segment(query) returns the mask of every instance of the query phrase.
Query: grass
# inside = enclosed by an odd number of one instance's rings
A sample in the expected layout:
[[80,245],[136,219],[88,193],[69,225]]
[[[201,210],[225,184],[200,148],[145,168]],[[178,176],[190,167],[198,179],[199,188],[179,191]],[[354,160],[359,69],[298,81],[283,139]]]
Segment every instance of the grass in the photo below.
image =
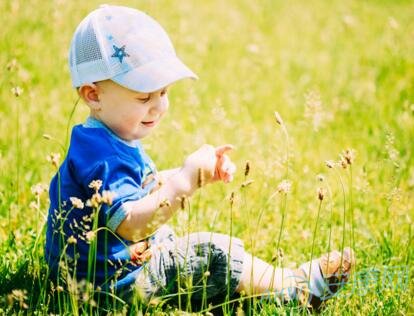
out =
[[[353,244],[357,257],[357,279],[336,299],[330,300],[322,314],[406,315],[413,313],[413,238],[412,234],[414,173],[413,149],[414,123],[414,5],[411,1],[265,1],[161,1],[118,1],[146,11],[160,21],[170,34],[180,56],[200,77],[200,81],[179,83],[170,92],[170,111],[155,134],[144,140],[144,145],[160,170],[180,165],[185,156],[206,142],[213,144],[232,143],[237,148],[231,155],[239,170],[233,184],[208,186],[191,199],[191,215],[186,212],[177,213],[172,222],[178,233],[202,230],[228,232],[231,219],[232,234],[245,240],[246,248],[262,258],[286,267],[295,266],[331,249]],[[78,96],[71,88],[66,58],[71,36],[78,22],[98,5],[99,1],[14,1],[0,2],[3,23],[0,38],[0,116],[0,301],[0,312],[8,314],[47,314],[53,302],[45,277],[46,267],[43,259],[44,225],[48,202],[46,194],[31,190],[38,183],[47,184],[56,170],[45,158],[53,151],[64,156],[68,119],[71,126],[82,122],[89,113],[81,103],[70,116]],[[336,160],[345,148],[354,148],[357,155],[351,169],[325,167],[325,160]],[[296,307],[256,302],[256,312],[267,315],[294,313]],[[391,282],[384,282],[400,267],[407,267],[408,282],[399,287],[395,276]],[[275,122],[274,111],[279,112],[289,133],[289,149],[287,158],[284,130]],[[278,185],[286,178],[292,183],[288,195],[275,194]],[[318,215],[319,203],[317,191],[322,186],[326,193]],[[246,179],[243,173],[246,161],[250,161],[250,173]],[[70,302],[62,312],[73,313]],[[320,173],[325,177],[322,183],[316,178]],[[255,182],[241,188],[247,179]],[[53,139],[44,139],[43,134],[49,134]],[[233,191],[235,200],[228,201]]]

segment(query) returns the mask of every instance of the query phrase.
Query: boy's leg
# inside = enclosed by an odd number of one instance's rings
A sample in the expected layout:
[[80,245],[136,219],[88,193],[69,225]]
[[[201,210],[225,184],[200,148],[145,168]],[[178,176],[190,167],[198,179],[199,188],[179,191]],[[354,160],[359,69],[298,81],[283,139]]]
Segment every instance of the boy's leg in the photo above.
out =
[[323,301],[332,297],[347,281],[352,268],[355,263],[354,254],[350,248],[345,248],[342,256],[338,251],[333,251],[322,256],[318,259],[313,260],[302,265],[297,270],[276,268],[260,259],[252,256],[246,253],[243,271],[240,283],[236,291],[239,292],[243,291],[248,294],[258,294],[263,293],[268,296],[273,296],[285,301],[297,299],[303,304],[318,308]]
[[153,297],[157,297],[165,295],[176,296],[179,292],[184,297],[189,296],[196,300],[200,300],[215,297],[225,298],[226,294],[233,295],[240,281],[243,269],[244,249],[241,240],[227,235],[207,232],[191,234],[178,239],[169,226],[163,226],[149,241],[152,256],[149,261],[144,264],[142,271],[137,274],[136,285],[144,300],[148,301]]
[[236,291],[240,293],[243,292],[249,295],[253,295],[262,294],[269,297],[272,296],[288,301],[296,298],[297,283],[295,279],[295,274],[294,270],[285,268],[277,268],[256,257],[255,257],[248,253],[245,253],[243,271],[241,279]]

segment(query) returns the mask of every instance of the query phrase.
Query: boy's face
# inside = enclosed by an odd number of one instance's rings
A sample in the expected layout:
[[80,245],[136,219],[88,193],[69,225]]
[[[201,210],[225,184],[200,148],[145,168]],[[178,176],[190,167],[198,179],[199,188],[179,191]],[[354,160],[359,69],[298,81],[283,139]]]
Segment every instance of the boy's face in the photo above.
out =
[[94,116],[100,120],[122,139],[129,140],[140,139],[146,136],[157,126],[161,119],[168,109],[169,103],[167,92],[168,87],[149,93],[142,93],[133,91],[123,87],[110,80],[106,80],[97,83],[99,103],[99,110],[94,110]]

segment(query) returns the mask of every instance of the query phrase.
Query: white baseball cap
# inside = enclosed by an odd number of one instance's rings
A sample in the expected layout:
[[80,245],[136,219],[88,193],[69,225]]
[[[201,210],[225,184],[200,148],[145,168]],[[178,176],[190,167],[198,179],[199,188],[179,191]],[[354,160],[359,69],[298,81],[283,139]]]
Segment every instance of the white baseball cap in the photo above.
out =
[[119,84],[132,90],[146,93],[155,91],[184,78],[198,78],[176,55],[174,48],[167,34],[160,24],[143,12],[127,7],[108,5],[102,5],[82,20],[75,32],[72,39],[69,55],[69,64],[73,87],[79,87],[84,84],[110,79]]

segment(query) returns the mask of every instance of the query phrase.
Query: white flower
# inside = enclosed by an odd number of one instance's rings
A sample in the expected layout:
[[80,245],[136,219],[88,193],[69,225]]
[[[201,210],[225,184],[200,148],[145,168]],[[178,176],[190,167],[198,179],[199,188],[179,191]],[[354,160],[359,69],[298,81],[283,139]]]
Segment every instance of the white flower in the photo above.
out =
[[79,198],[75,197],[70,197],[70,200],[73,206],[74,207],[79,209],[83,209],[84,207],[84,203]]

